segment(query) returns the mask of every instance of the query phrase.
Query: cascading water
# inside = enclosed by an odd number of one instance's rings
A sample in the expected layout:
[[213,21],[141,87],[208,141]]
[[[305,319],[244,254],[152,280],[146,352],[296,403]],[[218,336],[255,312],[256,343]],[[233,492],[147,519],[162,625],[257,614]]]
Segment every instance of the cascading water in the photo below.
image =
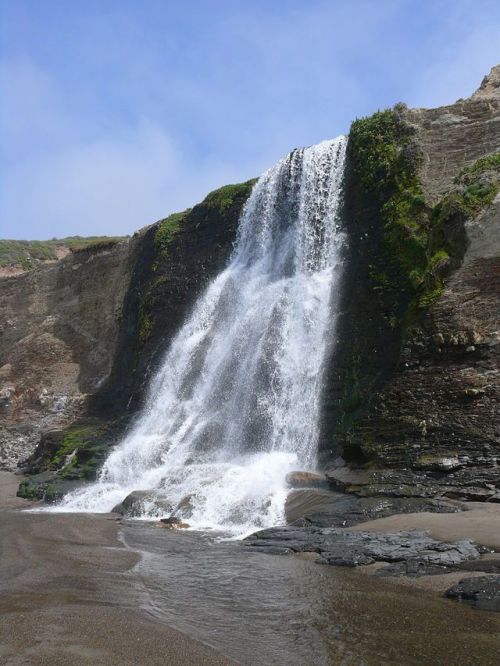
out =
[[230,262],[206,290],[167,351],[162,366],[151,385],[144,410],[131,431],[107,458],[97,483],[68,495],[56,510],[107,512],[133,490],[152,490],[151,500],[143,503],[143,516],[168,515],[173,509],[194,527],[223,529],[237,534],[282,522],[286,494],[285,475],[289,470],[314,467],[317,447],[322,370],[335,321],[333,304],[340,273],[339,251],[343,240],[337,226],[347,139],[343,137],[293,152],[260,177],[240,218],[238,237]]

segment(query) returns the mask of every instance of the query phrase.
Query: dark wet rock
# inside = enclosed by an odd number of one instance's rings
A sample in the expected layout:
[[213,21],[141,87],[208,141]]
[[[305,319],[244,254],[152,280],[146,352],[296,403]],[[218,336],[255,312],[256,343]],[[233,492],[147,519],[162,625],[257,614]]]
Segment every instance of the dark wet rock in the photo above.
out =
[[[468,469],[467,455],[454,458],[438,457],[426,459],[429,467],[434,466],[434,471],[419,469],[393,469],[389,468],[377,469],[353,469],[343,468],[326,471],[326,477],[331,488],[360,497],[424,498],[433,499],[444,498],[471,501],[496,501],[500,493],[500,476],[497,468],[493,466],[489,458],[484,460],[484,466]],[[448,465],[447,471],[442,470]]]
[[368,471],[362,470],[351,469],[347,467],[341,467],[327,470],[325,476],[331,488],[338,491],[345,492],[353,492],[356,487],[367,485],[370,481],[370,475]]
[[448,589],[444,595],[449,598],[467,601],[472,603],[480,609],[500,612],[500,575],[491,575],[479,577],[463,579],[457,584]]
[[304,489],[292,492],[287,499],[285,510],[287,522],[297,526],[303,526],[312,525],[320,527],[347,527],[371,520],[397,514],[426,512],[439,513],[453,513],[461,510],[460,506],[450,501],[415,497],[359,497],[323,490]]
[[256,546],[252,549],[256,552],[272,555],[289,555],[295,552],[291,549],[286,547],[268,546],[264,546],[254,545]]
[[50,472],[54,474],[54,483],[59,486],[64,481],[95,481],[97,473],[112,447],[118,442],[123,433],[125,423],[124,419],[106,420],[88,417],[79,419],[63,430],[49,430],[41,434],[40,440],[33,454],[24,463],[23,468],[26,473],[35,475],[45,472]]
[[165,525],[177,525],[182,523],[181,519],[175,516],[171,516],[169,517],[160,519],[160,522]]
[[157,514],[171,512],[171,505],[151,491],[138,490],[131,493],[120,503],[113,508],[111,512],[131,517],[137,517],[143,515],[147,507],[150,513],[152,511]]
[[261,552],[269,552],[270,548],[288,549],[294,552],[317,552],[320,556],[319,563],[353,567],[381,561],[392,563],[409,562],[417,562],[430,566],[449,567],[467,560],[477,559],[479,555],[477,548],[468,540],[449,543],[432,539],[426,531],[406,531],[382,534],[367,532],[349,532],[340,528],[288,527],[266,529],[248,537],[243,541],[248,548],[256,548]]
[[480,571],[485,573],[500,574],[500,559],[482,559],[482,560],[467,562],[463,562],[456,566],[458,569],[466,571]]
[[193,502],[194,494],[189,494],[181,499],[174,509],[172,513],[173,516],[177,516],[185,518],[190,517],[193,511]]
[[286,475],[286,482],[290,487],[295,489],[304,488],[320,488],[327,485],[326,480],[324,475],[313,472],[305,471],[292,471]]
[[[500,574],[500,559],[496,559],[491,558],[465,560],[444,567],[440,565],[433,564],[417,559],[411,559],[391,564],[377,571],[375,576],[407,576],[414,577],[434,575],[441,575],[448,572],[458,571],[481,572],[491,574]],[[481,554],[485,549],[480,546],[476,546],[477,553]],[[492,553],[488,550],[488,554]]]
[[21,481],[19,488],[17,492],[17,496],[32,500],[42,500],[51,503],[56,502],[61,499],[66,494],[80,488],[87,483],[82,480],[78,480],[62,479],[58,477],[56,472],[47,471],[32,476]]
[[183,522],[181,518],[174,516],[169,517],[160,519],[160,522],[164,528],[165,527],[169,529],[187,529],[190,524]]
[[[485,560],[477,559],[461,561],[455,564],[444,565],[431,564],[420,559],[407,559],[409,560],[392,563],[382,568],[375,573],[376,576],[385,577],[395,577],[404,576],[415,577],[435,575],[439,575],[456,571],[468,571],[481,572],[495,574],[500,574],[500,560],[496,559]],[[480,548],[476,549],[480,552]]]
[[[410,560],[393,563],[386,566],[376,572],[374,576],[383,577],[395,577],[404,576],[415,577],[435,575],[441,575],[452,571],[456,569],[456,565],[442,565],[430,564],[419,559],[408,559]],[[474,565],[476,561],[470,563]]]
[[375,559],[361,551],[353,550],[344,554],[341,550],[337,550],[330,552],[321,553],[321,558],[317,561],[322,564],[326,564],[335,566],[354,567],[361,565],[367,565],[375,563]]

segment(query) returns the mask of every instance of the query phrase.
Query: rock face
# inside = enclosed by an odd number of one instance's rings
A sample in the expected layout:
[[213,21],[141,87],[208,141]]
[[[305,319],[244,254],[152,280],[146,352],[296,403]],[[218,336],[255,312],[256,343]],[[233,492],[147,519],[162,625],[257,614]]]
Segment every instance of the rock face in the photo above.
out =
[[[447,496],[499,501],[500,495],[500,431],[498,427],[499,376],[498,316],[500,308],[500,197],[498,193],[500,178],[500,67],[495,67],[472,98],[434,110],[396,108],[397,121],[409,128],[410,139],[402,149],[417,154],[415,177],[404,192],[384,191],[382,201],[374,205],[375,194],[364,196],[369,190],[354,173],[348,174],[346,198],[347,230],[351,239],[348,275],[337,335],[343,342],[333,360],[325,400],[323,460],[328,468],[328,460],[339,453],[354,466],[369,464],[374,475],[357,494],[398,495],[440,496],[444,489]],[[384,203],[410,211],[414,199],[426,197],[406,229],[431,257],[414,293],[397,291],[391,283],[391,273],[380,274],[380,257],[387,253],[389,218]],[[471,206],[462,203],[478,195]],[[399,271],[409,255],[401,256]],[[489,194],[481,201],[481,191]]]
[[63,427],[83,412],[87,395],[95,392],[109,374],[120,326],[122,305],[130,277],[130,264],[137,239],[107,248],[92,248],[71,254],[60,261],[17,276],[0,278],[0,310],[2,314],[0,325],[0,466],[11,466],[32,452],[42,430]]
[[125,298],[118,341],[113,356],[113,364],[111,374],[91,404],[90,412],[107,417],[118,416],[129,410],[136,411],[141,405],[151,376],[158,367],[163,353],[185,319],[195,301],[210,281],[224,266],[230,255],[236,235],[240,212],[250,193],[255,180],[237,185],[229,185],[209,194],[203,202],[180,214],[174,214],[147,229],[137,252],[129,288]]
[[435,202],[445,192],[459,172],[467,165],[471,164],[479,158],[500,150],[500,66],[495,66],[483,80],[479,88],[471,97],[447,106],[434,109],[412,109],[407,112],[409,121],[415,124],[418,129],[419,142],[423,151],[424,159],[421,171],[421,176],[427,196],[431,202]]

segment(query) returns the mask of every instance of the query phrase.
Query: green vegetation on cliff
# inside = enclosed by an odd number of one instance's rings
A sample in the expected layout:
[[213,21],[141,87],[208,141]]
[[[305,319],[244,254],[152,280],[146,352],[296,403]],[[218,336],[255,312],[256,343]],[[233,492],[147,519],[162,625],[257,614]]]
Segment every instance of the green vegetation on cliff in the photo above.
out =
[[[494,154],[480,159],[464,170],[455,178],[453,189],[432,209],[426,203],[418,174],[422,160],[415,138],[415,130],[404,118],[404,106],[398,104],[394,109],[378,112],[369,117],[356,120],[352,125],[349,137],[349,148],[354,174],[363,197],[376,209],[381,226],[382,248],[370,267],[373,289],[383,303],[387,318],[394,327],[404,322],[408,316],[412,319],[420,310],[429,308],[441,294],[443,289],[443,278],[454,264],[460,261],[465,242],[461,227],[464,221],[476,215],[493,200],[499,190],[500,154]],[[453,234],[450,229],[454,223],[457,228]]]
[[188,209],[182,212],[173,213],[159,222],[155,237],[155,245],[157,250],[166,258],[168,253],[168,248],[171,243],[179,232],[182,223],[186,216],[192,209]]
[[181,212],[174,213],[159,221],[154,236],[154,255],[152,263],[152,274],[143,292],[138,312],[137,325],[139,346],[143,346],[151,337],[155,326],[155,311],[161,301],[161,295],[166,286],[167,276],[175,259],[173,251],[183,226],[190,223],[195,218],[198,226],[200,218],[207,219],[227,218],[233,216],[236,209],[238,216],[242,205],[248,198],[257,179],[252,179],[243,183],[225,185],[209,193],[201,203],[194,207]]
[[370,268],[374,292],[383,297],[387,319],[395,327],[405,315],[408,304],[418,307],[428,303],[442,289],[437,272],[437,252],[442,259],[442,248],[431,247],[430,240],[431,221],[418,174],[422,159],[414,139],[414,128],[402,118],[403,107],[398,106],[394,109],[378,112],[369,117],[354,121],[349,136],[349,148],[355,177],[364,197],[377,212],[381,225],[382,247]]
[[26,270],[33,268],[39,262],[57,260],[57,249],[67,249],[73,252],[105,250],[123,240],[127,237],[110,237],[106,236],[86,237],[75,236],[61,239],[55,239],[43,241],[0,240],[0,267],[13,266],[19,266]]
[[432,212],[433,223],[436,232],[440,234],[442,243],[450,242],[446,237],[444,225],[452,219],[457,217],[462,222],[476,216],[484,208],[493,201],[500,189],[500,152],[479,159],[472,165],[464,169],[454,180],[454,185],[451,189],[434,208]]
[[245,182],[236,184],[229,184],[211,192],[207,195],[202,204],[209,208],[216,208],[222,213],[232,206],[236,199],[241,196],[248,197],[257,179],[251,179]]
[[[354,121],[349,135],[345,189],[345,220],[350,232],[350,257],[346,290],[338,326],[344,341],[336,356],[328,407],[332,422],[332,447],[353,460],[363,460],[361,448],[351,438],[352,426],[362,417],[371,401],[397,365],[403,340],[443,293],[445,278],[461,264],[467,245],[465,223],[479,214],[494,198],[499,190],[500,155],[496,154],[479,159],[459,174],[445,196],[434,207],[426,202],[420,175],[423,161],[416,129],[408,121],[404,105]],[[362,437],[365,444],[370,438],[366,422]]]

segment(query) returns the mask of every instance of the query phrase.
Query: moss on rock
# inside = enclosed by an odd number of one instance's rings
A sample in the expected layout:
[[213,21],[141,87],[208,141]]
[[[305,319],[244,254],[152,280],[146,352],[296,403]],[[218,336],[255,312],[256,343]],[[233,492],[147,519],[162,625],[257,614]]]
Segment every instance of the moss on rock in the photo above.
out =
[[170,272],[171,265],[174,260],[173,253],[179,250],[179,235],[184,225],[189,224],[193,217],[208,216],[219,216],[223,219],[231,214],[231,208],[236,207],[239,213],[242,203],[247,199],[257,179],[253,179],[243,183],[227,185],[211,192],[194,209],[190,208],[170,215],[157,223],[157,228],[154,235],[154,249],[150,277],[143,289],[138,311],[137,327],[139,348],[143,347],[152,337],[155,326],[157,309],[161,306],[161,296],[168,280],[167,276]]
[[413,321],[419,310],[427,310],[439,297],[444,289],[443,279],[452,267],[459,263],[465,248],[463,234],[449,233],[452,222],[460,230],[460,224],[476,215],[493,200],[499,190],[500,154],[483,157],[455,177],[454,186],[433,209],[426,204],[419,175],[422,159],[415,137],[415,129],[404,118],[404,107],[398,104],[394,109],[378,112],[369,117],[354,121],[349,136],[349,151],[355,176],[364,195],[377,208],[382,230],[383,245],[370,270],[373,291],[380,298],[388,321],[395,326]]
[[201,204],[209,208],[217,208],[222,214],[231,207],[237,198],[243,196],[247,198],[250,193],[252,188],[257,181],[257,179],[252,179],[242,183],[226,185],[209,193]]
[[466,222],[475,217],[494,199],[499,190],[499,154],[494,154],[480,159],[460,172],[449,190],[436,205],[432,206],[425,199],[421,176],[423,162],[419,147],[419,137],[414,127],[408,122],[405,107],[398,105],[394,109],[378,112],[369,117],[356,120],[352,125],[349,137],[345,180],[344,217],[350,239],[344,291],[342,295],[336,334],[345,341],[335,350],[328,378],[324,401],[325,436],[320,445],[325,456],[340,453],[359,463],[361,459],[360,450],[369,457],[370,424],[363,420],[363,447],[359,446],[359,438],[354,442],[350,434],[367,412],[372,401],[397,368],[403,342],[444,292],[446,276],[460,266],[467,247]]
[[157,250],[166,258],[168,254],[168,248],[180,230],[182,222],[191,209],[186,209],[185,211],[173,213],[159,222],[155,237],[155,245]]
[[384,304],[385,316],[392,326],[396,326],[404,317],[410,304],[418,306],[423,295],[436,290],[435,271],[430,271],[429,241],[431,221],[418,174],[423,159],[416,145],[414,128],[403,119],[401,106],[394,109],[378,112],[367,118],[358,119],[352,124],[349,136],[349,152],[355,177],[363,194],[377,210],[382,230],[382,246],[370,269],[373,290]]

